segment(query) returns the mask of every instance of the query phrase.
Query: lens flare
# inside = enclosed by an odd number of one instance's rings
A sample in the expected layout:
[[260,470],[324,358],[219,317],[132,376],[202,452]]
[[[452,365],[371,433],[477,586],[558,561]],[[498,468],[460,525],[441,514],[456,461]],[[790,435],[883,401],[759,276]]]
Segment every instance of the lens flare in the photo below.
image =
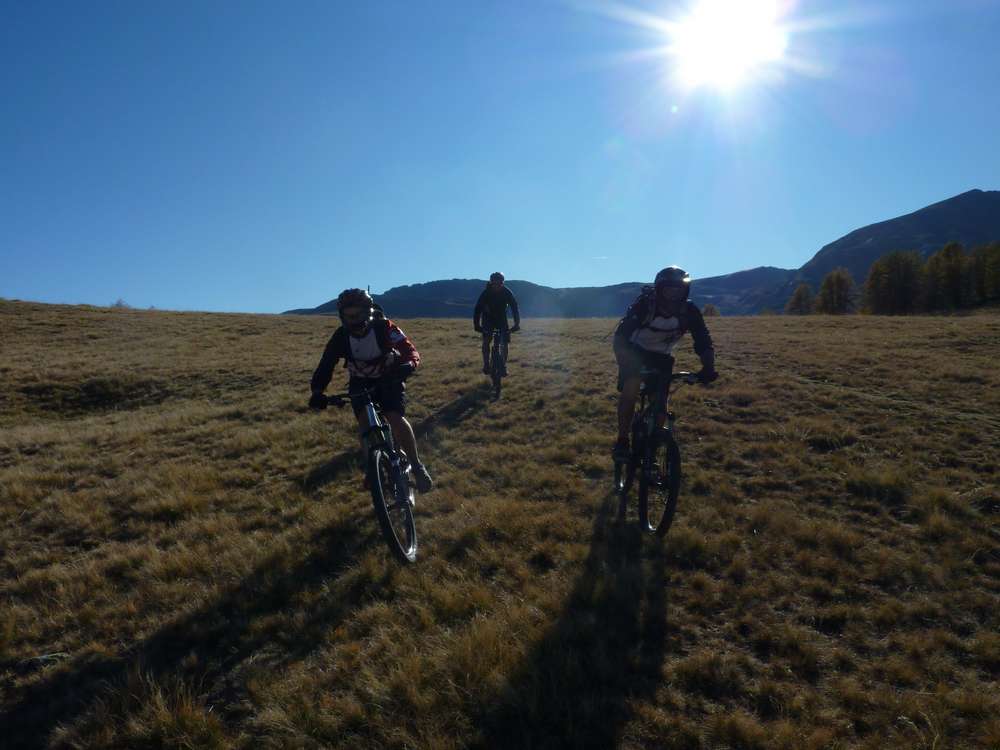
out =
[[670,54],[676,63],[676,78],[685,88],[710,87],[725,90],[733,89],[746,82],[765,67],[782,61],[788,46],[788,32],[781,26],[778,5],[775,0],[701,0],[691,10],[689,14],[671,25],[667,33],[671,39]]

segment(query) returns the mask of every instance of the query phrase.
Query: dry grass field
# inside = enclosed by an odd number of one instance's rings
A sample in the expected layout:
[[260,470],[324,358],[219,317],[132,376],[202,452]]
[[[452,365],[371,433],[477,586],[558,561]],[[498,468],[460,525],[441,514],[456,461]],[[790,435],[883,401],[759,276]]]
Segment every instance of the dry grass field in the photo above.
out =
[[[421,373],[410,381],[410,414],[438,489],[418,499],[419,563],[406,569],[393,561],[382,542],[355,464],[356,438],[348,411],[308,412],[308,379],[335,322],[328,318],[179,313],[54,306],[0,301],[0,747],[255,748],[1000,748],[1000,315],[953,318],[783,317],[711,319],[722,379],[713,388],[683,388],[674,401],[686,473],[676,522],[665,541],[640,536],[633,508],[626,524],[616,522],[609,457],[615,400],[609,320],[527,320],[514,345],[504,399],[493,403],[479,368],[479,345],[468,321],[401,321],[425,359]],[[679,366],[697,364],[685,341]]]

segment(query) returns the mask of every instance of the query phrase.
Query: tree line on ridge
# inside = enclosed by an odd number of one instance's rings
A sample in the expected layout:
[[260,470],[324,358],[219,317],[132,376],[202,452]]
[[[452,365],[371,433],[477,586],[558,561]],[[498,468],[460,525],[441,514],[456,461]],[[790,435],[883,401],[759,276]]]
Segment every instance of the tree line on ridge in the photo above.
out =
[[939,313],[974,308],[1000,300],[1000,241],[984,245],[967,254],[959,243],[951,242],[925,260],[918,251],[893,251],[873,262],[862,288],[858,289],[850,273],[844,268],[833,269],[823,278],[817,293],[805,282],[799,284],[785,306],[785,314],[845,314],[857,312],[881,315],[897,315]]

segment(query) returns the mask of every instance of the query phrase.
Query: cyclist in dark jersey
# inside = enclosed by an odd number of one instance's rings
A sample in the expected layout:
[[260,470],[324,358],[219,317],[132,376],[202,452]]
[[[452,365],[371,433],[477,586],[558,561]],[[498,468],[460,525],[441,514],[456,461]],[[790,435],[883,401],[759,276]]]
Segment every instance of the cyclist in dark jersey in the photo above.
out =
[[[616,460],[624,461],[629,459],[629,432],[641,381],[640,372],[644,366],[671,373],[674,362],[673,349],[685,333],[690,331],[696,352],[703,366],[697,378],[703,385],[714,381],[718,376],[715,369],[713,343],[701,312],[688,298],[690,291],[690,276],[682,269],[672,266],[662,270],[657,274],[652,288],[648,288],[630,305],[615,331],[614,338],[614,351],[619,368],[618,385],[620,392],[618,411],[618,437],[612,452]],[[669,387],[669,381],[665,379],[664,388]]]
[[[520,316],[517,302],[511,290],[504,286],[504,274],[495,271],[490,277],[488,285],[478,298],[473,315],[474,330],[482,334],[483,373],[489,375],[489,353],[494,329],[499,328],[501,332],[501,343],[504,362],[507,362],[510,338],[510,334],[520,329]],[[508,327],[507,311],[510,307],[514,320],[514,327]],[[507,375],[505,363],[503,375]]]

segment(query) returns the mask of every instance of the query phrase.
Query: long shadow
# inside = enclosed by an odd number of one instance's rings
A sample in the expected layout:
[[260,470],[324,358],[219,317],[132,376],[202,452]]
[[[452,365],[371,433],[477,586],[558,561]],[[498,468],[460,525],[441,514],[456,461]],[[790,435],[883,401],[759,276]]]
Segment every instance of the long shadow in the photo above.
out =
[[484,383],[446,404],[436,411],[426,417],[413,427],[417,437],[421,437],[440,427],[454,427],[475,414],[488,403],[492,402],[492,391],[489,383]]
[[[327,633],[338,626],[359,600],[389,594],[391,567],[381,579],[362,578],[339,596],[299,597],[301,593],[319,586],[357,556],[359,550],[374,543],[375,529],[366,534],[361,522],[352,519],[315,533],[306,545],[307,553],[292,564],[275,554],[238,585],[205,606],[174,621],[117,657],[97,656],[81,658],[66,666],[59,667],[25,690],[0,717],[4,733],[3,747],[17,748],[46,748],[50,734],[59,724],[69,724],[80,718],[97,702],[123,690],[131,670],[137,669],[160,682],[172,677],[183,679],[188,685],[199,685],[223,715],[238,716],[241,687],[227,681],[243,662],[257,661],[261,654],[271,655],[266,664],[268,669],[302,659],[322,643]],[[304,626],[287,630],[287,622],[270,627],[259,627],[268,617],[294,607],[305,608]]]
[[[53,668],[49,674],[20,692],[0,716],[5,748],[43,748],[56,727],[77,721],[98,702],[120,691],[135,668],[158,682],[177,677],[190,685],[200,685],[218,711],[232,719],[238,719],[241,687],[231,677],[251,656],[256,665],[263,666],[262,653],[269,655],[265,664],[270,669],[303,659],[323,642],[327,633],[339,625],[359,600],[390,594],[389,570],[382,579],[358,579],[353,589],[339,596],[299,597],[301,593],[318,586],[357,556],[358,551],[374,543],[377,535],[372,524],[361,518],[353,518],[316,532],[305,546],[308,551],[293,564],[279,555],[272,556],[236,586],[201,608],[172,622],[118,656],[84,656],[68,664]],[[489,399],[489,387],[481,387],[452,401],[414,427],[418,435],[425,435],[439,426],[454,426],[473,414]],[[357,461],[355,450],[334,457],[301,480],[302,487],[313,490],[333,480]],[[259,627],[268,617],[296,606],[307,610],[295,620],[306,624],[291,630]]]
[[558,621],[532,650],[485,714],[478,717],[479,737],[474,747],[610,748],[618,746],[623,730],[631,715],[633,703],[653,696],[662,682],[661,667],[667,651],[668,625],[666,618],[665,557],[660,540],[643,539],[637,524],[611,523],[618,510],[617,497],[606,498],[594,520],[591,547],[582,572]]
[[[440,427],[454,427],[473,415],[491,400],[491,390],[487,383],[462,395],[448,403],[413,426],[415,435],[420,438]],[[334,456],[331,460],[315,468],[299,481],[300,487],[308,492],[312,492],[333,481],[343,472],[357,465],[359,452],[355,449]]]

